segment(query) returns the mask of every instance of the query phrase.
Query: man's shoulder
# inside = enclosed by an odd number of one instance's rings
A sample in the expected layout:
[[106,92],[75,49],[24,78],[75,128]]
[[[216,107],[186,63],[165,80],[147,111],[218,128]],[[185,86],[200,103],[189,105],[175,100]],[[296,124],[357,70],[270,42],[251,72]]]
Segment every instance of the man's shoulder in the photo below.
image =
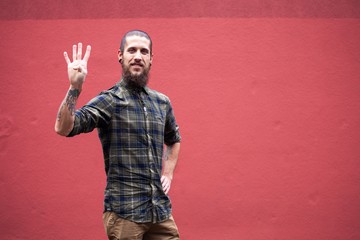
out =
[[170,100],[168,96],[163,93],[160,92],[153,89],[151,89],[147,87],[146,90],[149,95],[150,96],[155,98],[164,102],[170,102]]
[[119,98],[123,97],[124,91],[125,93],[125,88],[117,83],[118,84],[116,84],[108,89],[101,92],[100,95],[105,95],[114,96],[121,97]]

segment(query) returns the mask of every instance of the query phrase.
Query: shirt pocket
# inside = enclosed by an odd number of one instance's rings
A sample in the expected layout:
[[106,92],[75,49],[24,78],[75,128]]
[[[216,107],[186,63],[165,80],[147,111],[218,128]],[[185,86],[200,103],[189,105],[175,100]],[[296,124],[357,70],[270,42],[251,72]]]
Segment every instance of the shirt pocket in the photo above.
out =
[[149,125],[149,133],[151,136],[156,142],[156,143],[163,144],[164,131],[165,127],[165,115],[153,111],[149,111],[148,117]]

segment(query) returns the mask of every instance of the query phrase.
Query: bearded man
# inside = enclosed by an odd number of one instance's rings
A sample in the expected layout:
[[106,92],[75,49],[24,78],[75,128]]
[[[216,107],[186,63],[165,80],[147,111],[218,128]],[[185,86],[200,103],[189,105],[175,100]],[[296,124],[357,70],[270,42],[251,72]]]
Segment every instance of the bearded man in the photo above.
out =
[[[87,46],[84,58],[82,58],[82,43],[73,46],[73,61],[70,60],[68,54],[64,51],[64,56],[68,66],[68,74],[70,85],[69,91],[60,106],[55,125],[55,131],[60,135],[70,137],[83,133],[90,132],[97,128],[103,152],[107,182],[104,197],[104,207],[103,220],[106,233],[109,239],[142,239],[146,240],[179,239],[178,229],[172,216],[170,199],[168,195],[180,148],[180,133],[169,98],[162,94],[147,87],[153,57],[152,48],[152,42],[148,34],[139,30],[134,30],[126,33],[122,39],[118,53],[118,59],[122,66],[122,78],[114,87],[101,93],[90,101],[84,106],[76,111],[76,103],[81,92],[87,72],[87,63],[90,56],[91,47]],[[165,157],[163,149],[166,145]]]

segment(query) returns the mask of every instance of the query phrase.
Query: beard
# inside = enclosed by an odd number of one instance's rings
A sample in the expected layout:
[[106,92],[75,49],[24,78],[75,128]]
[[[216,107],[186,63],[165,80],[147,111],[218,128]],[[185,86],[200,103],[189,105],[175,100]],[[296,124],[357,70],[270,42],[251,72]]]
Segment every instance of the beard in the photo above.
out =
[[146,86],[149,80],[149,75],[150,67],[148,68],[144,68],[143,72],[139,74],[132,74],[130,71],[129,67],[124,66],[123,62],[122,64],[123,74],[123,79],[129,86],[137,88],[141,88]]

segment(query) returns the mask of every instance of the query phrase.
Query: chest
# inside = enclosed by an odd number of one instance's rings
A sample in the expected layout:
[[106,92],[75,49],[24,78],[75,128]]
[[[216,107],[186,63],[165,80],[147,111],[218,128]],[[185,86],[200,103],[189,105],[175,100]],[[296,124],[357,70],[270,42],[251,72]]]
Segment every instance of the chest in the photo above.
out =
[[138,95],[129,95],[119,103],[115,105],[115,110],[112,117],[112,122],[113,128],[117,135],[121,140],[121,142],[132,142],[134,143],[152,140],[161,143],[163,140],[164,132],[166,121],[166,104],[163,103],[145,94],[140,94]]

